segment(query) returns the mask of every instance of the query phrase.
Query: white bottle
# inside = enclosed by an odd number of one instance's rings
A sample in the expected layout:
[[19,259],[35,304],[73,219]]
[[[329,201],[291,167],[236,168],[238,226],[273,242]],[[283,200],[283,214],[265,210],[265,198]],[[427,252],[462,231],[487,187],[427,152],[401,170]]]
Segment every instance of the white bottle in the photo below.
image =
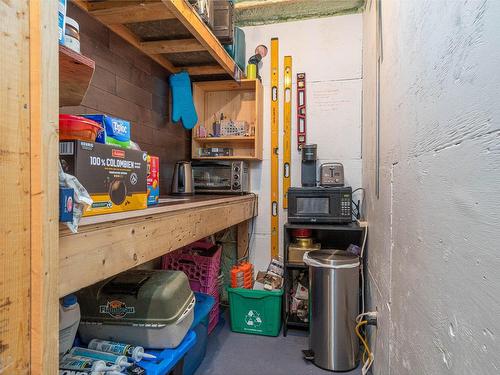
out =
[[78,328],[80,320],[80,308],[75,295],[71,294],[66,296],[60,301],[59,318],[59,353],[63,354],[70,350],[73,344]]

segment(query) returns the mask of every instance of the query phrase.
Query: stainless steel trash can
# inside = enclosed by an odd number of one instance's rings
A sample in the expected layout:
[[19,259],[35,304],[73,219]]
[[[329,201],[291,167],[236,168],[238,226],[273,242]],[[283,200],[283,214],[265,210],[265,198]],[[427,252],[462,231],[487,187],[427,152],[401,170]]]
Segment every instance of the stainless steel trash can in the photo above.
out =
[[309,273],[310,337],[309,342],[314,364],[325,369],[335,371],[349,371],[356,367],[359,348],[359,342],[355,332],[355,319],[358,314],[359,306],[359,272],[360,262],[358,257],[341,250],[330,250],[324,249],[309,252],[304,255],[303,260],[309,267]]

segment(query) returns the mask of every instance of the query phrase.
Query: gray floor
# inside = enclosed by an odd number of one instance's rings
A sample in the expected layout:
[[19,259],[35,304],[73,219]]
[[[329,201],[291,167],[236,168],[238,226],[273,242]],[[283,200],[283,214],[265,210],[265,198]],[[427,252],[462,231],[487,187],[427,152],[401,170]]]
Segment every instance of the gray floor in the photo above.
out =
[[[307,348],[307,336],[305,332],[293,330],[288,331],[288,336],[269,337],[253,335],[240,334],[231,332],[228,320],[219,325],[209,337],[207,352],[204,360],[195,375],[262,375],[266,374],[275,375],[315,375],[336,374],[321,369],[302,359],[302,350]],[[349,372],[340,373],[346,375],[361,375],[360,369]]]

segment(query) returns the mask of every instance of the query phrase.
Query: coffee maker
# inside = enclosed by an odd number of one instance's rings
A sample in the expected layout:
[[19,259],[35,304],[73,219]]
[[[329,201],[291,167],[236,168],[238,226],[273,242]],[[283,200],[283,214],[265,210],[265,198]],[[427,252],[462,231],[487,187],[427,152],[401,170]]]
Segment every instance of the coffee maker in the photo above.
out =
[[307,144],[302,146],[302,153],[301,176],[301,183],[302,187],[315,187],[317,182],[317,169],[316,165],[317,159],[317,144]]

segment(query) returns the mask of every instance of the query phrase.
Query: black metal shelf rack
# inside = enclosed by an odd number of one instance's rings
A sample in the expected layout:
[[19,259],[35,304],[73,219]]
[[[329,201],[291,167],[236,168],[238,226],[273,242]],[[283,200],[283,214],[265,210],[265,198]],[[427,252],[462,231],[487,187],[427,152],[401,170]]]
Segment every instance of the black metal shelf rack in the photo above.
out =
[[308,322],[303,322],[289,312],[290,300],[290,291],[292,284],[294,271],[303,271],[308,272],[308,267],[303,263],[292,263],[288,262],[288,247],[292,240],[292,229],[312,229],[312,235],[316,242],[321,242],[321,249],[346,249],[351,244],[361,246],[364,234],[364,228],[360,227],[356,222],[347,224],[342,225],[308,224],[294,224],[288,223],[284,224],[284,239],[283,243],[284,267],[284,288],[282,312],[283,326],[283,335],[286,336],[289,328],[296,329],[308,330],[309,326]]

